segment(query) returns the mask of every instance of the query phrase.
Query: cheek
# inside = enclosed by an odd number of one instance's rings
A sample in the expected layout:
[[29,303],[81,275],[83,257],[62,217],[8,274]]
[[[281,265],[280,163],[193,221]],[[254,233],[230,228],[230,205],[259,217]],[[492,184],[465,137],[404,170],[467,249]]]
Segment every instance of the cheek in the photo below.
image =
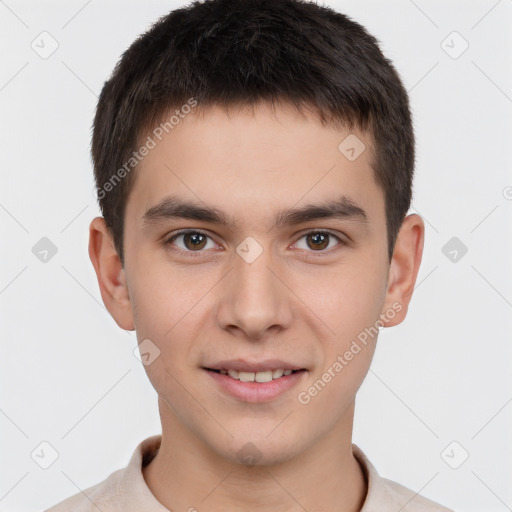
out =
[[373,357],[378,334],[373,336],[338,338],[335,344],[326,347],[323,361],[314,370],[308,380],[297,395],[297,401],[310,418],[316,418],[330,411],[330,421],[335,422],[341,418],[353,401],[357,392],[367,373]]
[[132,273],[133,278],[130,282],[130,294],[135,322],[138,336],[160,339],[164,343],[176,332],[187,331],[184,326],[188,325],[191,330],[194,324],[190,325],[196,311],[207,291],[211,286],[208,279],[204,279],[193,275],[189,269],[181,271],[162,262],[155,261],[154,257],[146,259],[152,263],[145,265],[143,258],[139,257]]
[[385,266],[375,258],[372,265],[362,259],[341,267],[326,280],[317,281],[317,288],[307,288],[315,291],[309,294],[304,302],[310,307],[329,328],[328,335],[319,336],[320,345],[316,351],[316,365],[302,396],[297,397],[299,403],[315,415],[332,408],[333,413],[338,417],[350,405],[366,374],[372,360],[379,331],[379,319],[384,297]]
[[191,371],[198,369],[188,367],[187,363],[191,362],[190,352],[194,347],[197,340],[197,331],[200,321],[197,315],[198,309],[193,306],[198,302],[194,296],[182,294],[176,283],[167,285],[161,281],[154,282],[154,287],[148,286],[151,280],[147,280],[134,293],[135,302],[134,315],[138,343],[141,344],[141,354],[148,347],[151,354],[156,354],[148,365],[144,360],[144,356],[141,357],[148,378],[158,394],[165,398],[169,404],[179,408],[186,405],[185,395],[182,386],[189,387]]
[[194,311],[186,314],[188,308],[181,307],[177,304],[168,304],[164,307],[156,306],[140,312],[140,329],[137,325],[137,336],[139,343],[147,344],[156,355],[150,364],[145,364],[143,355],[141,358],[149,380],[156,391],[175,412],[181,411],[180,417],[191,406],[189,392],[197,393],[198,389],[194,381],[200,371],[198,367],[191,364],[195,359],[191,353],[196,345],[198,337],[197,331],[198,319],[194,315]]
[[332,339],[334,345],[339,345],[356,336],[361,331],[375,323],[379,316],[385,296],[385,270],[381,269],[377,263],[368,266],[361,262],[347,262],[346,265],[340,265],[334,272],[324,273],[305,273],[298,277],[293,288],[300,291],[299,296],[305,305],[304,312],[317,317],[316,323],[322,323],[328,328],[324,331],[328,339]]
[[[138,342],[149,339],[157,346],[160,353],[158,368],[161,374],[165,368],[174,374],[186,369],[185,366],[190,359],[188,354],[196,345],[205,321],[205,307],[211,307],[208,303],[207,291],[215,284],[215,276],[199,278],[188,269],[181,271],[171,268],[168,264],[155,262],[155,258],[149,258],[154,262],[150,265],[144,265],[142,257],[138,257],[138,268],[134,267],[133,278],[131,282],[130,291]],[[146,368],[151,376],[156,369]]]

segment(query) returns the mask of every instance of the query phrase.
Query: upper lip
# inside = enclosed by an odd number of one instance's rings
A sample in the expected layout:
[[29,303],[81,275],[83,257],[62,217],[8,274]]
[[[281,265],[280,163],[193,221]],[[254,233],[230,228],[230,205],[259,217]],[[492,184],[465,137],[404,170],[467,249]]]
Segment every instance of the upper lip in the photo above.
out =
[[276,369],[293,370],[300,370],[305,368],[292,363],[286,362],[279,359],[267,359],[260,361],[251,362],[243,359],[235,359],[233,360],[225,360],[217,362],[211,365],[205,366],[206,369],[221,370],[231,370],[251,372],[257,372]]

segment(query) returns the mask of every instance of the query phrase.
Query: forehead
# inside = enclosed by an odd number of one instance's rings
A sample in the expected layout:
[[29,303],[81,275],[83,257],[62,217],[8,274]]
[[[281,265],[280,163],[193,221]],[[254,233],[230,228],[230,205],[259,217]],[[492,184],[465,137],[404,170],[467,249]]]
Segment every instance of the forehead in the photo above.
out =
[[231,220],[255,224],[261,228],[264,221],[269,229],[273,213],[286,209],[336,200],[343,196],[366,213],[369,221],[384,220],[384,199],[382,190],[377,186],[371,166],[372,144],[368,134],[355,129],[334,129],[323,125],[318,118],[299,113],[288,105],[278,104],[272,107],[266,103],[248,109],[228,110],[222,107],[210,107],[185,115],[169,132],[162,135],[160,140],[150,133],[155,145],[138,165],[134,185],[128,200],[126,214],[140,222],[148,210],[159,204],[168,196],[179,197],[223,211]]

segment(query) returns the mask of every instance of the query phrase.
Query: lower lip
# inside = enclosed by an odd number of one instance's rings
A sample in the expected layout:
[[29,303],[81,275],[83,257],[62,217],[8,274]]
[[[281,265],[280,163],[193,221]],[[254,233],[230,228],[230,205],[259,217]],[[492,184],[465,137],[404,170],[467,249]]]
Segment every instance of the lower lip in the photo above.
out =
[[270,401],[296,385],[304,376],[306,370],[298,371],[286,376],[267,382],[260,383],[256,382],[244,382],[232,378],[227,375],[222,374],[209,370],[205,370],[224,391],[237,398],[243,401],[256,403]]

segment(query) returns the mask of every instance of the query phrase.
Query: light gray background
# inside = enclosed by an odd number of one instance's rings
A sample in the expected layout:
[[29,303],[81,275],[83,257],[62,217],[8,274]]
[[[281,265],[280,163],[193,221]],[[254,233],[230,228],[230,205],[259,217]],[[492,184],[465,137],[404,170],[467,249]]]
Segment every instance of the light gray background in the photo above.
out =
[[[511,263],[512,178],[510,149],[512,130],[512,81],[510,64],[512,1],[331,1],[327,4],[363,23],[381,42],[384,53],[395,63],[410,93],[417,139],[417,171],[412,212],[421,213],[426,223],[426,243],[416,291],[405,324],[381,332],[373,367],[359,393],[353,440],[364,450],[381,474],[459,511],[512,511],[512,383],[511,360],[512,294]],[[119,329],[104,308],[87,251],[89,221],[97,214],[89,153],[90,127],[98,95],[123,50],[158,17],[185,2],[84,1],[50,2],[0,0],[1,67],[0,82],[2,180],[0,190],[1,251],[0,284],[1,330],[0,379],[0,511],[37,511],[95,484],[126,464],[136,445],[145,437],[159,432],[156,396],[134,354],[136,335]],[[46,236],[59,248],[57,254],[44,264],[32,252],[33,245]],[[454,263],[441,250],[454,235],[469,249]],[[40,57],[30,44],[50,49],[51,40],[40,41],[45,30],[60,46],[47,60]],[[40,442],[49,442],[60,455],[47,470],[36,464],[50,461],[51,451]],[[448,466],[459,464],[467,450],[469,457],[457,470]],[[454,59],[466,40],[470,48]]]

